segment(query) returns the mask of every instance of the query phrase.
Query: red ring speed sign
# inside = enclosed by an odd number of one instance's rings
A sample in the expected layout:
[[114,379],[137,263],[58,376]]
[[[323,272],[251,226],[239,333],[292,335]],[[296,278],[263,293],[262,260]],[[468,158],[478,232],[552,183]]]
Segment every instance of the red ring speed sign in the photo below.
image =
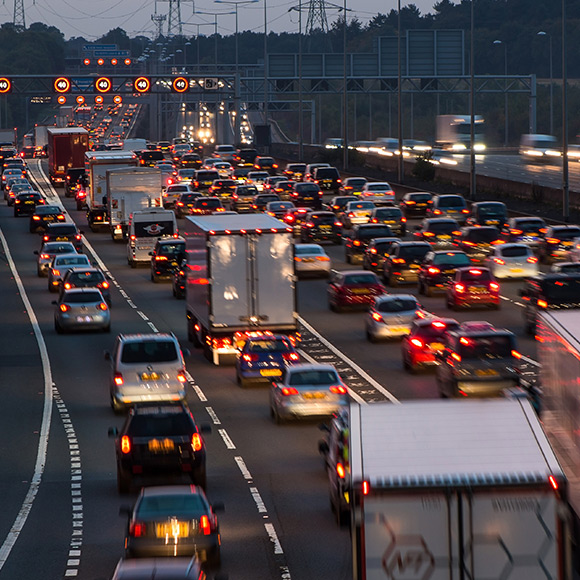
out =
[[119,104],[122,103],[122,96],[120,95],[115,95],[113,99],[113,101],[115,104]]
[[172,87],[175,92],[181,93],[186,92],[189,88],[189,80],[183,77],[177,77],[173,80]]
[[0,94],[2,94],[10,92],[12,85],[10,79],[1,76],[0,81]]
[[143,77],[138,77],[134,82],[134,87],[137,92],[144,93],[149,91],[151,87],[151,83],[149,78],[145,77],[141,76]]
[[58,104],[62,105],[65,104],[67,99],[66,98],[64,95],[60,95],[57,99]]
[[71,84],[70,79],[64,77],[60,77],[55,79],[53,85],[55,92],[60,93],[65,93],[69,92],[71,88]]
[[95,96],[94,100],[96,104],[102,104],[104,100],[102,96],[98,95],[96,96]]
[[112,83],[110,79],[106,77],[100,77],[95,80],[95,88],[98,92],[102,93],[106,93],[110,91],[112,87]]
[[76,97],[76,100],[77,104],[81,105],[85,103],[85,99],[84,96],[80,95]]

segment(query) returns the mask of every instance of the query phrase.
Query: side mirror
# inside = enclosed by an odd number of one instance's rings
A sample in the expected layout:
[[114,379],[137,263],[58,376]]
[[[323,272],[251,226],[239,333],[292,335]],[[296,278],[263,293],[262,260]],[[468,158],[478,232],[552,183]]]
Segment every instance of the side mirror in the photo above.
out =
[[104,359],[107,360],[111,360],[111,353],[108,351],[104,351]]
[[59,303],[55,300],[54,300],[50,302],[52,303],[50,304],[56,305]]
[[149,256],[153,256],[155,254],[153,252],[149,252],[148,254]]
[[108,430],[108,437],[110,438],[114,438],[118,436],[118,429],[115,427],[110,427]]
[[322,423],[318,425],[319,430],[325,432],[329,433],[330,432],[330,428],[328,424],[324,423]]
[[86,233],[82,230],[81,230],[78,232],[82,235],[83,235]]
[[191,352],[190,349],[186,348],[185,348],[183,349],[182,350],[182,355],[185,357],[187,357],[191,356]]
[[212,432],[212,427],[210,424],[206,423],[204,424],[198,425],[198,428],[201,433],[207,434],[211,434]]
[[522,297],[528,296],[527,295],[527,291],[524,289],[519,289],[518,291],[518,295]]

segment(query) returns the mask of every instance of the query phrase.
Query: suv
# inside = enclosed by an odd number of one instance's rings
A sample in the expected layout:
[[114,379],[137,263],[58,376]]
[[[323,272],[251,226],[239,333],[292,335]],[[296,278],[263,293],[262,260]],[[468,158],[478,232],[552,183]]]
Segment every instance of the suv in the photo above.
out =
[[63,224],[57,223],[52,224],[47,224],[46,229],[42,238],[42,242],[44,243],[56,241],[70,241],[74,246],[78,253],[82,252],[82,236],[83,232],[78,230],[77,226],[73,223],[67,223]]
[[194,190],[209,190],[215,180],[219,180],[220,178],[219,172],[216,170],[196,170],[194,178],[192,183]]
[[337,194],[341,186],[342,181],[338,170],[334,167],[319,167],[314,170],[313,177],[313,181],[325,192],[330,192]]
[[494,226],[502,230],[507,224],[508,219],[507,212],[507,207],[503,202],[489,201],[485,202],[476,202],[471,205],[471,209],[466,221],[466,225]]
[[470,258],[472,262],[482,264],[492,251],[493,247],[505,243],[501,238],[499,230],[493,226],[469,226],[461,229],[461,234],[455,241],[455,246],[460,250],[465,252]]
[[528,279],[519,293],[524,302],[524,329],[529,334],[534,334],[536,330],[538,312],[547,309],[561,309],[580,308],[580,273],[571,274],[555,273],[545,273]]
[[392,233],[391,229],[388,225],[380,224],[361,224],[356,226],[344,236],[345,242],[345,258],[347,263],[352,264],[356,261],[362,262],[364,253],[366,248],[372,239],[388,237],[392,237]]
[[540,261],[546,264],[550,264],[557,260],[564,261],[568,259],[569,252],[574,246],[573,238],[580,237],[580,226],[576,225],[561,225],[549,227],[546,232],[545,237],[540,243],[538,249],[538,253]]
[[305,220],[301,225],[300,238],[301,242],[331,241],[336,245],[340,245],[342,241],[342,225],[337,219],[334,213],[329,211],[320,211],[318,212],[311,212],[306,216]]
[[105,351],[105,359],[110,361],[111,367],[110,381],[109,385],[111,406],[117,412],[136,403],[155,401],[162,402],[184,400],[186,377],[185,363],[177,338],[171,333],[151,333],[149,334],[118,334],[112,354]]
[[290,200],[294,202],[296,206],[309,207],[316,209],[322,209],[322,200],[323,192],[317,184],[309,182],[296,182],[290,195]]
[[383,277],[389,286],[397,286],[400,282],[411,283],[417,283],[418,279],[418,275],[422,262],[426,255],[431,249],[430,245],[426,242],[400,242],[393,245],[388,256],[386,256],[383,268]]
[[162,278],[170,279],[174,269],[178,267],[185,256],[185,239],[180,238],[158,239],[155,247],[151,255],[151,281],[156,283]]
[[114,428],[109,429],[109,436],[115,438],[117,473],[117,484],[119,493],[126,493],[131,490],[133,479],[137,473],[141,477],[175,475],[187,475],[194,484],[206,488],[206,454],[201,432],[207,432],[207,428],[198,428],[190,410],[184,403],[172,403],[152,404],[137,404],[129,413],[122,428],[118,430]]
[[139,162],[141,166],[146,166],[150,167],[155,166],[156,162],[165,160],[165,156],[161,150],[145,150],[140,153],[139,158]]
[[236,154],[236,150],[234,146],[230,144],[222,144],[216,146],[212,157],[218,158],[224,161],[233,162],[235,158]]
[[474,330],[469,328],[447,332],[446,348],[437,355],[439,362],[437,369],[437,386],[441,397],[453,397],[464,396],[485,397],[501,395],[503,391],[520,385],[520,372],[518,360],[522,357],[516,350],[516,336],[506,329],[492,329]]

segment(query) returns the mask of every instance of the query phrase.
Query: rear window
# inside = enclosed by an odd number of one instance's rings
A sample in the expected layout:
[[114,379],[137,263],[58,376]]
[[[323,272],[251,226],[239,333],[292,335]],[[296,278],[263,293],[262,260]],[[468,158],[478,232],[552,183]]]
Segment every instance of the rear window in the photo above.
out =
[[378,280],[376,276],[370,273],[362,273],[360,274],[354,274],[348,275],[344,277],[344,283],[348,285],[357,285],[355,284],[367,285],[378,284]]
[[303,193],[316,193],[319,191],[319,187],[315,184],[307,183],[299,183],[295,185],[295,189],[298,193],[302,194]]
[[312,221],[317,223],[320,224],[334,224],[335,219],[335,215],[315,215],[311,216]]
[[189,202],[199,198],[199,194],[192,193],[188,193],[186,194],[182,194],[180,197],[180,201],[185,202]]
[[160,151],[155,150],[153,151],[145,151],[141,153],[140,158],[147,161],[155,160],[155,161],[164,159],[164,154]]
[[523,257],[527,256],[531,254],[531,250],[527,247],[521,246],[512,246],[510,247],[506,247],[502,248],[501,253],[502,257]]
[[356,238],[361,239],[369,239],[381,237],[387,237],[392,235],[391,229],[387,226],[377,226],[379,227],[365,228],[360,228],[356,234]]
[[476,243],[491,243],[499,238],[499,231],[495,228],[475,228],[468,231],[464,237],[465,240]]
[[556,229],[552,231],[552,237],[562,240],[571,240],[576,237],[580,237],[580,229],[572,228],[568,228],[566,229],[562,229],[560,230]]
[[388,186],[384,184],[367,184],[367,188],[366,186],[367,191],[376,192],[380,192],[385,191],[389,189],[389,186]]
[[104,275],[100,272],[75,272],[70,275],[69,281],[75,284],[79,283],[82,284],[98,284],[104,280]]
[[459,272],[459,279],[464,282],[487,282],[491,281],[491,273],[487,270],[479,269],[473,268],[475,269],[466,270]]
[[157,435],[170,436],[185,436],[191,434],[193,425],[190,418],[184,413],[177,414],[165,415],[160,414],[158,415],[149,414],[145,415],[136,414],[132,419],[130,424],[129,433],[133,436],[138,437],[159,436]]
[[83,255],[77,255],[79,256],[65,257],[57,257],[55,260],[55,266],[90,266],[90,264],[87,256]]
[[[177,514],[184,518],[194,518],[206,511],[207,507],[201,496],[192,494],[176,495],[173,494],[166,496],[144,497],[137,510],[137,514],[139,518],[144,520],[151,519],[155,519],[161,516],[165,516]],[[160,434],[166,434],[161,431]]]
[[251,341],[246,352],[259,353],[285,352],[293,350],[291,345],[288,340],[282,339],[275,339],[273,340],[267,340]]
[[64,253],[75,253],[76,251],[73,245],[69,243],[65,244],[48,244],[42,247],[41,253],[61,254]]
[[432,339],[439,339],[445,336],[447,332],[455,330],[459,328],[459,323],[443,323],[435,321],[434,323],[428,324],[417,328],[417,331],[412,335],[418,336],[427,340]]
[[441,254],[436,254],[433,259],[433,264],[440,266],[448,265],[456,267],[459,266],[466,266],[471,264],[470,258],[466,255],[462,253],[453,253],[449,253]]
[[449,197],[439,198],[437,202],[437,207],[466,208],[466,203],[464,199],[460,197]]
[[507,213],[505,206],[497,204],[491,205],[478,206],[478,213],[482,216],[499,216],[504,217]]
[[332,370],[311,370],[307,371],[292,372],[289,380],[289,384],[294,386],[309,385],[331,385],[339,382],[340,380],[336,372]]
[[349,203],[348,208],[349,211],[358,210],[370,210],[375,208],[375,207],[374,203],[369,201],[370,202],[347,202]]
[[522,230],[524,232],[528,232],[533,231],[537,232],[540,229],[546,227],[544,222],[537,220],[531,220],[529,221],[522,221],[514,223],[513,228]]
[[36,210],[36,215],[41,215],[60,214],[61,212],[60,208],[57,206],[39,206]]
[[398,299],[387,300],[382,302],[378,304],[377,309],[379,312],[390,313],[400,312],[414,310],[418,308],[417,303],[415,300],[408,298]]
[[413,194],[408,197],[408,199],[417,202],[428,202],[433,197],[429,194]]
[[64,224],[63,225],[49,226],[47,230],[47,233],[59,235],[70,234],[76,234],[77,232],[76,226],[73,224],[70,225]]
[[340,177],[337,168],[321,168],[316,171],[316,179],[339,179]]
[[461,337],[459,343],[459,353],[462,359],[467,360],[483,360],[507,358],[512,356],[511,352],[514,348],[514,342],[511,336],[487,336],[483,337]]
[[216,199],[211,198],[210,199],[196,200],[195,204],[195,208],[215,208],[222,207],[221,201],[219,199],[215,198]]
[[258,194],[258,189],[255,187],[240,187],[238,186],[237,190],[236,188],[236,193],[239,195],[253,196]]
[[189,191],[189,187],[186,185],[173,185],[168,187],[167,191],[170,193],[182,192],[186,192]]
[[159,246],[158,254],[164,256],[173,256],[181,253],[185,253],[185,243],[176,243],[174,244],[163,244]]
[[541,284],[543,296],[551,303],[576,303],[580,302],[580,277],[574,277],[566,278],[562,277],[562,278],[543,280]]
[[275,201],[279,201],[279,199],[277,195],[258,195],[256,199],[257,204],[258,203],[265,204]]
[[148,340],[128,342],[123,345],[121,358],[121,362],[126,363],[152,363],[171,362],[177,360],[178,356],[176,347],[174,341]]
[[403,212],[398,208],[382,208],[375,211],[375,217],[382,219],[388,218],[397,219],[401,217]]
[[287,166],[288,171],[301,172],[305,172],[306,168],[306,164],[291,164]]
[[62,302],[70,304],[75,304],[95,302],[102,302],[102,297],[99,292],[71,292],[67,293],[63,296]]
[[366,184],[367,180],[363,178],[358,179],[356,178],[350,178],[346,184],[346,185],[352,187],[362,187]]
[[376,252],[382,255],[387,255],[387,254],[391,248],[394,242],[384,242],[382,243],[377,244],[373,247],[378,251]]
[[324,253],[322,248],[314,246],[301,247],[297,245],[295,248],[295,255],[323,255]]
[[430,249],[430,247],[419,246],[417,245],[415,246],[404,246],[400,247],[399,253],[399,257],[406,259],[422,259],[427,253]]
[[428,224],[428,225],[425,231],[428,231],[436,233],[450,233],[456,230],[458,226],[455,222],[432,222]]
[[135,237],[158,237],[164,235],[172,235],[175,233],[173,221],[160,221],[156,222],[135,222],[134,227]]

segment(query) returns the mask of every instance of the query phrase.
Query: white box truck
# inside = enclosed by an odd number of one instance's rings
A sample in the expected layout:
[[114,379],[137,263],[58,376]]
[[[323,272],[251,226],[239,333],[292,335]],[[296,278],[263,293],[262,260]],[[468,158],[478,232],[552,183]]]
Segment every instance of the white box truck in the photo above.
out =
[[[436,144],[444,148],[459,152],[465,151],[470,149],[471,141],[471,115],[438,115],[436,119]],[[483,117],[479,115],[474,115],[474,151],[479,152],[484,151],[486,147],[485,142],[485,123]]]
[[351,404],[348,423],[348,454],[340,453],[345,463],[343,471],[350,480],[349,494],[354,580],[485,580],[489,579],[538,580],[571,580],[571,522],[566,477],[531,405],[524,399],[414,401],[396,405],[387,402],[364,405]]
[[181,232],[186,241],[187,270],[186,285],[186,307],[188,338],[198,347],[202,347],[206,358],[217,365],[227,360],[231,361],[250,332],[271,332],[294,336],[297,330],[296,288],[294,272],[294,255],[292,230],[276,219],[265,214],[237,215],[187,217]]
[[35,157],[47,157],[48,139],[48,126],[42,125],[34,125],[34,134],[33,138],[35,150]]
[[134,153],[121,151],[88,151],[85,155],[85,167],[89,180],[89,185],[86,198],[87,210],[87,221],[92,231],[97,231],[103,229],[109,229],[109,220],[107,212],[107,183],[106,179],[108,170],[121,168],[134,167],[138,166],[138,158]]
[[126,238],[130,216],[135,211],[151,208],[158,208],[163,207],[162,194],[162,174],[159,169],[153,168],[128,167],[128,168],[109,169],[106,173],[107,186],[106,190],[107,200],[107,210],[112,240],[121,240]]

